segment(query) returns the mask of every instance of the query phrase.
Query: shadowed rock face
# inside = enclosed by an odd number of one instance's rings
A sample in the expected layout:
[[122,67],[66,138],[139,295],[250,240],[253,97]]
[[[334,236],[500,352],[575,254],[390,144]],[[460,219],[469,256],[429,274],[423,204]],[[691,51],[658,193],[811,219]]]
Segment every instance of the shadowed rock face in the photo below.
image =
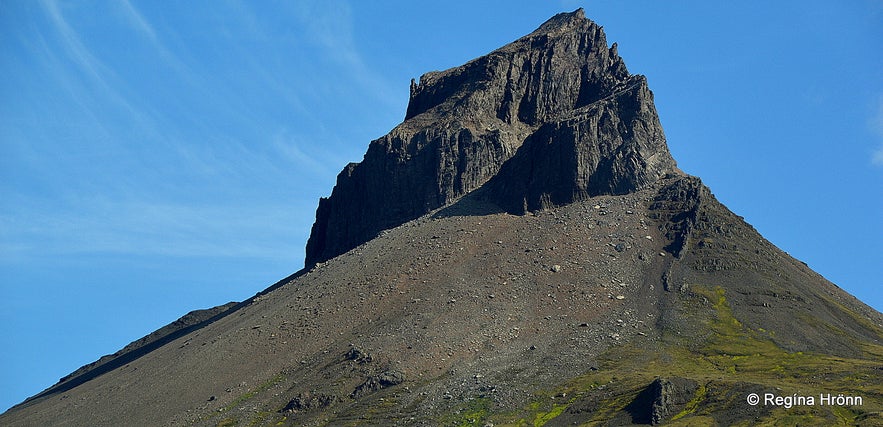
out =
[[[657,425],[671,422],[693,425],[794,424],[798,416],[802,425],[883,425],[883,317],[775,246],[717,200],[700,179],[679,172],[669,154],[644,77],[630,75],[599,29],[579,12],[555,16],[534,33],[459,68],[425,75],[414,85],[405,122],[371,144],[363,162],[345,167],[330,198],[321,200],[307,252],[309,266],[241,303],[193,313],[74,373],[42,393],[0,415],[2,426],[65,425],[270,425],[311,426],[340,425]],[[833,392],[865,397],[864,406],[783,408],[745,403],[749,393],[814,394]]]
[[306,266],[329,259],[373,238],[380,231],[391,228],[453,202],[493,180],[488,196],[509,212],[518,213],[560,205],[600,194],[624,194],[645,187],[676,167],[668,151],[650,91],[643,76],[629,74],[614,45],[609,49],[602,29],[578,11],[555,16],[532,33],[500,49],[457,68],[424,74],[418,83],[412,81],[411,95],[405,121],[385,136],[371,143],[362,162],[350,164],[340,173],[331,197],[321,199],[306,251]]

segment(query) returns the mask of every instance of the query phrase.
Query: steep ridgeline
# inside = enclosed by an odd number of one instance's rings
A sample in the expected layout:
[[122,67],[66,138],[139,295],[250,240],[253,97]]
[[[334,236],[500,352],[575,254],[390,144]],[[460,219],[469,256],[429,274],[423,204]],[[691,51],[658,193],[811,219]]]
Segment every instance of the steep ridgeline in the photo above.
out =
[[[362,163],[346,166],[329,198],[321,200],[307,250],[307,267],[243,302],[190,315],[67,377],[56,385],[0,415],[1,426],[85,425],[230,426],[671,425],[883,425],[883,317],[762,237],[750,224],[721,204],[699,178],[680,173],[670,155],[644,77],[630,75],[600,29],[579,11],[555,16],[530,35],[459,68],[424,75],[413,87],[405,122],[371,144]],[[750,395],[818,399],[815,404],[750,404]],[[833,395],[850,403],[822,403],[822,396]]]
[[422,75],[418,84],[412,81],[410,100],[405,120],[387,135],[372,142],[362,162],[349,164],[339,175],[331,196],[321,199],[306,250],[306,266],[328,260],[373,238],[379,232],[396,226],[451,203],[492,180],[492,189],[486,193],[500,206],[514,214],[555,206],[601,194],[623,194],[646,187],[677,167],[669,152],[645,77],[628,72],[614,45],[609,48],[602,28],[585,17],[582,10],[554,16],[534,32],[506,46],[457,68]]

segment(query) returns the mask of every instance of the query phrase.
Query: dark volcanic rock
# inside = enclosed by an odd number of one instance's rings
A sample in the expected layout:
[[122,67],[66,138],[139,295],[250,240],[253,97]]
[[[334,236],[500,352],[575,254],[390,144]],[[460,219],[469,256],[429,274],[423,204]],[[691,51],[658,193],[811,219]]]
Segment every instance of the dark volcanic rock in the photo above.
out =
[[338,399],[336,396],[319,393],[302,393],[289,401],[284,408],[278,412],[304,412],[328,407],[335,403]]
[[644,188],[675,168],[675,164],[668,151],[650,91],[643,76],[635,76],[628,81],[626,86],[587,106],[575,110],[565,119],[545,124],[527,138],[516,154],[487,185],[489,197],[509,212],[518,214],[566,204],[604,194],[625,194]]
[[690,176],[677,180],[661,189],[650,208],[654,219],[663,220],[663,231],[666,238],[670,243],[665,247],[666,251],[679,258],[687,244],[687,240],[695,225],[698,220],[700,206],[703,202],[710,201],[717,203],[709,189],[703,185],[699,178]]
[[657,378],[650,386],[650,390],[653,397],[653,401],[650,411],[650,423],[653,425],[659,425],[665,422],[685,408],[686,404],[693,398],[695,393],[698,388],[698,384],[692,380],[681,378]]
[[373,358],[370,354],[356,347],[351,347],[344,356],[346,360],[353,361],[359,364],[364,364],[372,362]]
[[351,393],[351,398],[357,398],[378,390],[400,384],[405,381],[405,377],[403,373],[394,370],[392,371],[386,371],[378,375],[370,376]]
[[602,29],[579,11],[556,15],[534,32],[483,57],[456,68],[422,75],[419,83],[413,82],[406,120],[387,135],[372,142],[362,162],[348,165],[339,175],[331,197],[321,199],[306,251],[306,266],[325,261],[373,238],[376,234],[451,203],[492,180],[486,195],[505,209],[516,214],[563,204],[601,194],[624,194],[647,186],[669,171],[675,170],[645,78],[628,72],[614,45],[609,49]]

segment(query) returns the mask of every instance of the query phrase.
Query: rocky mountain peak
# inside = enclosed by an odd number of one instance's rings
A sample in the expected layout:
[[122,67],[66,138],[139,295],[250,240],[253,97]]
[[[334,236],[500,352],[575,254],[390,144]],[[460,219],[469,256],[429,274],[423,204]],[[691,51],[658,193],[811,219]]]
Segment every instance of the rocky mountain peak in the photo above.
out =
[[450,204],[476,190],[503,210],[518,214],[568,203],[601,194],[624,194],[644,187],[677,168],[669,152],[645,77],[629,73],[614,44],[609,48],[602,28],[578,11],[556,15],[532,33],[486,55],[449,70],[429,72],[412,81],[410,99],[404,122],[382,137],[371,143],[362,162],[350,164],[341,172],[330,198],[321,198],[306,253],[306,266],[333,258],[375,237],[378,233]]
[[[883,425],[883,317],[762,237],[752,226],[719,202],[700,179],[679,172],[669,154],[645,78],[629,74],[601,31],[579,12],[558,15],[526,37],[455,69],[425,75],[413,88],[407,120],[370,144],[364,160],[343,169],[330,197],[321,199],[307,252],[308,266],[244,301],[193,313],[63,378],[58,384],[0,415],[0,426],[67,425],[369,425],[521,425],[533,420],[533,425],[792,425],[797,418],[811,425]],[[802,398],[807,403],[752,405],[751,397]]]
[[422,75],[418,82],[412,80],[410,100],[405,120],[431,110],[435,119],[439,116],[469,117],[469,113],[493,113],[498,119],[508,123],[519,121],[532,125],[546,121],[575,108],[596,101],[599,96],[610,93],[616,86],[626,84],[630,76],[614,45],[609,49],[602,28],[586,18],[581,8],[575,12],[558,14],[528,35],[487,55],[446,71],[434,71]]

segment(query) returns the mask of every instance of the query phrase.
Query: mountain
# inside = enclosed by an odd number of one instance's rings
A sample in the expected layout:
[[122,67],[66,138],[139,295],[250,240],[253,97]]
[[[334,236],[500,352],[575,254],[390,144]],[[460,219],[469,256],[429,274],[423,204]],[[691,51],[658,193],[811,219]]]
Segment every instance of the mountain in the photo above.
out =
[[385,136],[371,143],[362,162],[348,165],[338,177],[332,196],[320,200],[316,220],[307,244],[306,266],[335,257],[375,237],[380,231],[400,225],[453,202],[496,178],[494,194],[505,209],[522,213],[604,194],[624,194],[647,186],[675,168],[644,76],[630,75],[615,46],[608,48],[602,28],[578,14],[556,16],[526,37],[457,68],[424,74],[418,83],[413,82],[405,121]]
[[[883,425],[883,316],[771,244],[746,222],[721,204],[701,181],[680,171],[670,155],[645,77],[630,73],[597,25],[580,10],[555,16],[533,33],[458,68],[425,74],[413,84],[405,121],[369,146],[363,162],[344,167],[329,198],[320,200],[307,249],[307,267],[244,302],[193,314],[70,376],[0,416],[1,425],[497,425]],[[749,404],[753,392],[762,400]]]

